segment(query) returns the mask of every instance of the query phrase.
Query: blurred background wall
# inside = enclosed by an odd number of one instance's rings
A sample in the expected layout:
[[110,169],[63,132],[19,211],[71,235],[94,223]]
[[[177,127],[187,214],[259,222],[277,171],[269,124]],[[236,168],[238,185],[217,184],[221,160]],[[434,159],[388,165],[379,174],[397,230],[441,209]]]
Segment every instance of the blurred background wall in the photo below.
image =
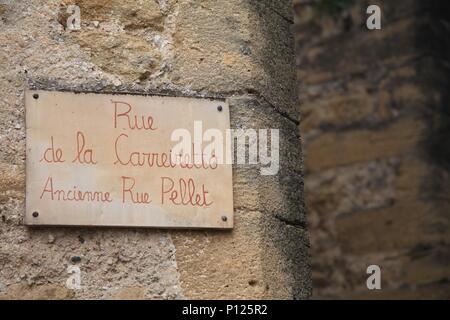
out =
[[[304,150],[305,190],[312,251],[313,298],[450,298],[450,235],[449,231],[450,171],[450,128],[449,91],[450,1],[432,0],[371,1],[357,0],[294,0],[298,74],[299,82],[302,142]],[[366,26],[366,9],[371,4],[378,4],[382,10],[382,30],[369,31]],[[369,291],[366,286],[366,268],[372,264],[380,265],[382,274],[382,290]]]

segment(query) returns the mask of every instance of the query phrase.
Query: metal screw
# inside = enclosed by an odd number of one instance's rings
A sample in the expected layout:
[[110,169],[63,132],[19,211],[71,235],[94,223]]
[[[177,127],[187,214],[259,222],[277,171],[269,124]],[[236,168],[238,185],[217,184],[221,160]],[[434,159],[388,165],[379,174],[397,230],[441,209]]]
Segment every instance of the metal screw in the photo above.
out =
[[33,93],[33,98],[36,99],[40,98],[39,97],[39,94],[35,93],[34,95]]
[[222,218],[222,221],[226,222],[227,221],[227,217],[225,216],[220,217]]
[[223,109],[223,108],[221,105],[217,107],[217,109],[220,113]]
[[33,212],[32,215],[35,219],[36,218],[39,216],[39,213],[37,212]]
[[73,256],[71,259],[71,260],[73,263],[77,263],[81,261],[81,257],[77,256]]

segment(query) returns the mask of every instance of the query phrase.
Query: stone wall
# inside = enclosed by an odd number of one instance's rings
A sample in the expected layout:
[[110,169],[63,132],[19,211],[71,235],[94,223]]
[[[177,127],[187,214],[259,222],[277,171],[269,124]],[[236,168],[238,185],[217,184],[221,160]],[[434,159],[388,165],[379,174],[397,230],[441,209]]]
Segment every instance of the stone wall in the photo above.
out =
[[[313,296],[318,298],[450,298],[450,235],[449,231],[450,139],[448,103],[449,99],[449,1],[354,1],[341,11],[318,10],[313,1],[295,0],[294,4],[296,15],[295,33],[298,50],[297,66],[300,83],[301,127],[305,154],[305,190],[312,251]],[[366,27],[366,9],[369,4],[379,4],[382,9],[382,30],[369,31]],[[372,264],[380,265],[382,273],[382,290],[369,292],[366,287],[366,267]]]
[[[301,153],[299,149],[298,118],[295,82],[293,40],[290,31],[293,19],[290,0],[276,1],[150,0],[142,1],[120,0],[48,0],[1,0],[0,8],[0,298],[161,298],[166,299],[189,298],[307,298],[311,292],[308,252],[309,245],[303,208]],[[233,174],[234,183],[235,227],[232,232],[210,231],[173,231],[142,229],[82,228],[30,228],[23,225],[25,190],[25,151],[24,92],[26,88],[107,92],[126,92],[196,96],[227,97],[230,103],[232,128],[281,128],[280,173],[276,176],[261,176],[257,167],[235,166]],[[74,3],[81,8],[81,31],[66,30],[66,6]],[[82,289],[73,291],[66,288],[67,268],[72,264],[81,268]]]

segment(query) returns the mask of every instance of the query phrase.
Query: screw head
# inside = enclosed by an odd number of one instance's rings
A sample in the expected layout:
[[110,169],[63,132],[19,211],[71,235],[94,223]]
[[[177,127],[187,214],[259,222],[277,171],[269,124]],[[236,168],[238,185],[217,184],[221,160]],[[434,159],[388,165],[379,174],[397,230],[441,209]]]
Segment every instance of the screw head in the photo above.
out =
[[35,212],[32,213],[32,215],[35,219],[36,218],[39,216],[39,213],[35,211]]
[[220,104],[217,108],[217,109],[220,113],[223,109],[223,108]]
[[33,98],[36,99],[40,98],[39,97],[39,94],[35,93],[34,95],[33,93]]
[[226,222],[227,221],[227,217],[225,216],[223,216],[221,217],[222,221]]
[[77,256],[73,256],[71,259],[72,263],[77,263],[81,262],[81,257]]

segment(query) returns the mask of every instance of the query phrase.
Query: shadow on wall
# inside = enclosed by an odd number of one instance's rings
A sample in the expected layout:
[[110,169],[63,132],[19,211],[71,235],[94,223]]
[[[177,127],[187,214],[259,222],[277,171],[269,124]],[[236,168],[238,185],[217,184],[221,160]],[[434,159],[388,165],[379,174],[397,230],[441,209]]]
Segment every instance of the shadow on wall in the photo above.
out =
[[[294,0],[301,121],[300,127],[305,155],[305,191],[312,249],[313,293],[314,298],[450,298],[450,254],[449,217],[450,163],[449,64],[449,29],[450,3],[443,1],[426,2],[417,0],[392,1]],[[382,8],[382,29],[370,31],[366,26],[366,8],[373,3]],[[372,264],[381,266],[382,290],[368,290],[366,286],[366,268]]]

